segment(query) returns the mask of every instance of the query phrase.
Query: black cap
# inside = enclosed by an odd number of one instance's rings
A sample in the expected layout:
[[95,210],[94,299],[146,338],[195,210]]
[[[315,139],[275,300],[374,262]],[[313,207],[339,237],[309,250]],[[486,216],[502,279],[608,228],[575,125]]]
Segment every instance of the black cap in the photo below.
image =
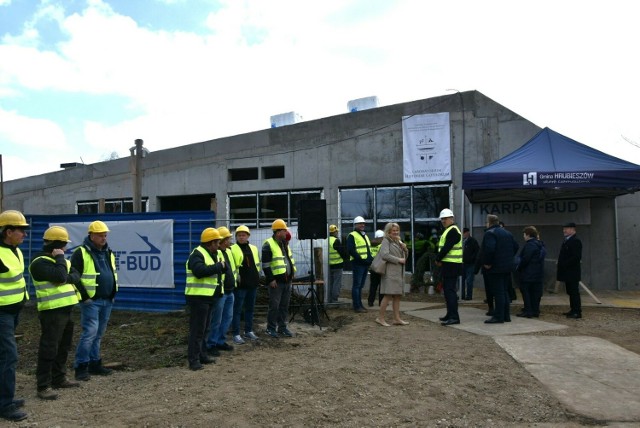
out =
[[465,232],[469,232],[469,228],[465,227],[464,229],[463,227],[463,234]]
[[576,228],[576,224],[573,222],[568,222],[563,225],[563,227],[570,228]]

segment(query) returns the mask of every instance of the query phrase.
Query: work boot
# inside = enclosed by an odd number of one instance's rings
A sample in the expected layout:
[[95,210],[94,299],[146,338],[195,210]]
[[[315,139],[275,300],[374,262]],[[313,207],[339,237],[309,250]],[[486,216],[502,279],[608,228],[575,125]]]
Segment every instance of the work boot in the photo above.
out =
[[11,404],[4,408],[0,409],[0,418],[15,422],[23,420],[28,417],[27,413],[21,411],[15,404]]
[[81,363],[75,369],[75,379],[79,381],[87,381],[91,378],[88,371],[89,363]]
[[91,361],[89,364],[88,371],[90,374],[97,375],[105,376],[110,375],[112,374],[112,370],[104,367],[102,365],[102,360],[98,360],[96,361]]
[[47,388],[42,390],[37,391],[37,396],[42,399],[45,400],[54,400],[58,398],[58,394],[50,387]]
[[64,378],[62,381],[53,383],[52,385],[53,389],[57,389],[72,388],[80,387],[80,383],[73,381],[67,380],[69,379]]

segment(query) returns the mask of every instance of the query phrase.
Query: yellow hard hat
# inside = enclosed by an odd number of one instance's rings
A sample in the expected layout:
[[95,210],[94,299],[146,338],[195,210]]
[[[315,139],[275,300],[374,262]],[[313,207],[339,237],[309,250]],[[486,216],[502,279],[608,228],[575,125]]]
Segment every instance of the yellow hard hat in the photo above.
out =
[[220,235],[220,238],[223,239],[227,238],[232,236],[230,230],[226,227],[222,226],[217,229]]
[[21,212],[14,210],[6,210],[0,214],[0,227],[8,226],[21,227],[30,227],[26,220],[25,216]]
[[272,224],[272,230],[282,230],[287,229],[287,226],[283,219],[276,219]]
[[59,226],[51,226],[44,232],[43,239],[47,241],[62,241],[67,243],[71,242],[69,239],[69,235],[65,227]]
[[329,226],[329,231],[330,233],[334,233],[338,231],[338,229],[336,225],[333,224]]
[[235,233],[236,234],[239,232],[244,232],[250,235],[250,231],[248,227],[245,225],[241,225],[236,228]]
[[103,233],[108,232],[110,231],[105,223],[101,221],[98,220],[91,222],[88,228],[88,233]]
[[200,238],[201,243],[206,243],[215,240],[220,240],[221,238],[220,234],[217,229],[210,227],[205,229],[204,229],[201,234],[201,240]]

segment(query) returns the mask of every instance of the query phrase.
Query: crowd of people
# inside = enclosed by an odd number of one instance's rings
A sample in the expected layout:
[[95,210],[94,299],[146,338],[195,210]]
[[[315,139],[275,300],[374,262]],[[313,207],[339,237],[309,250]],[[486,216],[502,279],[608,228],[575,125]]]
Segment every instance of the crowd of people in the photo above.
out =
[[[107,242],[108,227],[104,222],[97,220],[90,223],[83,243],[75,248],[69,261],[64,256],[70,240],[68,232],[63,226],[51,226],[44,232],[42,252],[36,255],[28,265],[36,293],[36,304],[41,328],[36,371],[37,396],[44,400],[57,400],[60,389],[79,387],[81,381],[89,381],[92,375],[110,375],[113,371],[102,364],[100,345],[106,330],[118,287],[116,257]],[[202,231],[199,244],[191,253],[186,264],[185,300],[189,309],[188,362],[190,370],[201,370],[204,364],[215,363],[215,356],[234,347],[226,342],[227,331],[231,330],[234,344],[241,345],[247,340],[260,340],[253,326],[253,314],[260,277],[264,276],[269,293],[269,303],[266,334],[274,338],[295,336],[287,325],[291,286],[297,269],[288,241],[291,236],[284,221],[278,218],[272,225],[273,236],[263,243],[261,250],[249,243],[250,231],[246,225],[237,226],[233,245],[231,232],[227,227],[207,228]],[[24,276],[25,260],[19,247],[23,242],[30,226],[21,212],[8,210],[0,214],[0,418],[19,422],[29,417],[24,410],[25,399],[15,397],[16,369],[18,354],[15,334],[20,312],[29,298]],[[73,308],[79,304],[81,332],[74,359],[75,380],[67,376],[67,359],[72,347],[74,324],[71,316]],[[242,321],[244,321],[244,334],[240,335]]]
[[[89,225],[87,238],[74,251],[69,261],[64,258],[65,250],[70,241],[68,231],[62,226],[51,226],[44,232],[42,251],[33,258],[28,267],[36,292],[36,305],[41,328],[36,369],[37,396],[45,401],[58,399],[58,390],[79,387],[81,381],[89,381],[92,375],[110,375],[112,370],[103,366],[100,347],[102,338],[105,333],[118,287],[115,256],[107,244],[108,225],[100,221],[94,221]],[[0,213],[0,337],[0,417],[12,421],[18,421],[28,418],[27,413],[22,410],[26,400],[15,397],[16,367],[18,356],[15,334],[20,312],[29,298],[24,277],[25,261],[19,246],[25,239],[29,226],[23,214],[13,209]],[[72,308],[79,304],[81,314],[81,332],[74,359],[75,381],[67,377],[67,359],[72,347],[74,324],[71,318]]]
[[[288,242],[291,236],[284,219],[277,219],[271,224],[272,236],[264,241],[260,249],[249,242],[251,232],[245,224],[235,228],[235,244],[227,227],[207,228],[201,232],[199,245],[192,250],[186,263],[185,301],[189,310],[188,368],[200,371],[207,364],[215,363],[215,357],[248,341],[260,340],[253,323],[257,290],[263,277],[269,294],[266,334],[271,338],[294,337],[287,323],[292,283],[296,275],[296,264]],[[113,371],[102,364],[100,345],[106,330],[118,288],[116,257],[107,242],[108,226],[98,219],[89,224],[86,236],[67,261],[64,255],[70,241],[68,231],[62,226],[51,226],[43,233],[43,250],[27,265],[35,287],[37,309],[41,327],[36,373],[37,396],[44,400],[56,400],[60,389],[79,387],[81,382],[90,380],[92,375],[108,376]],[[472,300],[474,275],[480,271],[483,275],[490,318],[484,323],[495,324],[511,321],[509,289],[512,275],[516,275],[523,298],[523,310],[516,315],[528,318],[539,317],[546,249],[535,226],[524,227],[524,246],[520,249],[513,236],[494,215],[487,215],[485,232],[480,245],[465,227],[461,233],[451,209],[446,208],[439,212],[443,230],[435,250],[435,264],[440,268],[447,313],[439,319],[444,326],[459,324],[457,282],[464,275],[461,299]],[[370,240],[365,231],[366,221],[359,215],[353,220],[354,230],[348,234],[345,246],[340,240],[337,226],[329,225],[329,248],[328,303],[337,302],[342,286],[342,273],[348,258],[352,271],[352,308],[357,313],[367,312],[362,302],[362,289],[370,275],[369,308],[378,300],[379,312],[374,322],[384,327],[408,325],[400,316],[400,300],[404,293],[404,274],[410,251],[402,240],[399,223],[390,222]],[[25,261],[20,248],[30,226],[20,211],[8,210],[0,214],[0,417],[12,421],[19,421],[29,417],[23,409],[26,400],[15,397],[16,367],[18,356],[15,332],[21,309],[29,298],[24,277]],[[563,240],[557,261],[557,280],[565,282],[571,309],[564,315],[574,319],[582,317],[579,289],[582,248],[574,222],[563,225]],[[74,381],[68,377],[66,370],[74,329],[71,313],[76,304],[80,307],[81,332],[74,359]],[[391,325],[385,320],[389,302],[392,307]],[[233,339],[233,345],[226,340],[229,330]],[[375,259],[379,268],[370,270]]]

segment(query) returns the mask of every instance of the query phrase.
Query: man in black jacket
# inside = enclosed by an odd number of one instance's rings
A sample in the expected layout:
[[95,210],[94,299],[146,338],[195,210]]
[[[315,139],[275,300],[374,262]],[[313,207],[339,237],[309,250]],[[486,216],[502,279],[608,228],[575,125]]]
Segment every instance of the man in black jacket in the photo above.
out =
[[565,283],[566,291],[569,296],[570,302],[570,310],[564,314],[569,318],[578,319],[582,317],[581,306],[581,300],[579,290],[579,283],[581,279],[581,268],[582,244],[576,235],[576,224],[572,222],[563,225],[563,231],[564,239],[558,256],[557,269],[557,280]]
[[79,383],[67,379],[66,375],[67,357],[71,348],[74,326],[71,315],[74,306],[79,302],[76,286],[80,280],[80,273],[68,263],[64,256],[67,245],[70,241],[67,230],[61,226],[51,226],[45,231],[44,238],[43,252],[35,257],[30,265],[29,270],[36,291],[38,315],[41,327],[36,373],[37,387],[37,397],[46,400],[57,400],[58,394],[52,389],[79,387]]
[[436,260],[436,265],[440,267],[443,280],[443,289],[447,308],[447,312],[445,316],[440,318],[441,324],[445,326],[452,325],[460,323],[456,290],[458,279],[463,273],[463,265],[462,260],[463,256],[462,241],[462,236],[459,229],[455,224],[455,220],[453,212],[449,209],[443,209],[440,214],[440,218],[444,231],[440,238]]
[[470,230],[467,228],[463,228],[463,254],[464,276],[464,283],[466,287],[463,287],[461,295],[463,300],[472,300],[473,296],[473,290],[475,271],[475,267],[479,252],[480,249],[478,241],[470,235]]
[[493,317],[484,322],[488,324],[510,322],[510,311],[509,307],[510,303],[507,290],[511,274],[514,268],[514,257],[518,250],[518,245],[510,232],[500,226],[498,217],[490,214],[487,217],[487,227],[482,242],[481,253],[484,277],[486,281],[485,285],[493,295],[495,299],[495,305]]

